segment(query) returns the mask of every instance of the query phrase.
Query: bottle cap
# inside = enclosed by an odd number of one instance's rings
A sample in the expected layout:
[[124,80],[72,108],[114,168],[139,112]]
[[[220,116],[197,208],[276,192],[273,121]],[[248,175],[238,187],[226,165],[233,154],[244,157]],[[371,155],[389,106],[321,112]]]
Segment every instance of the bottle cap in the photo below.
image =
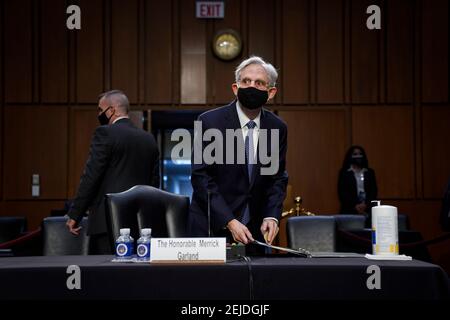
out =
[[121,228],[120,231],[120,235],[122,236],[126,235],[130,235],[130,228]]
[[141,230],[141,235],[145,235],[147,236],[151,235],[151,233],[152,229],[150,228],[144,228],[142,229]]

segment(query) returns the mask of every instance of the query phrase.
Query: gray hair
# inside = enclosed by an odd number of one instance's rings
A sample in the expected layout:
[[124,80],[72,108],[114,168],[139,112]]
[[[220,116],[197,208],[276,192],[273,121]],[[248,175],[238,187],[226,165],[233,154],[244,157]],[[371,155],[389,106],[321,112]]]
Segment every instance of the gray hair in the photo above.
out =
[[111,90],[100,94],[98,98],[99,100],[104,99],[108,102],[108,104],[117,106],[120,110],[126,114],[128,114],[130,106],[129,105],[129,101],[126,95],[120,90]]
[[236,83],[239,83],[241,74],[241,71],[248,66],[252,64],[254,64],[261,65],[265,70],[268,76],[269,80],[269,86],[271,87],[275,87],[278,76],[278,72],[276,70],[273,65],[263,60],[261,57],[257,56],[251,56],[251,57],[241,62],[238,66],[235,71],[235,79]]

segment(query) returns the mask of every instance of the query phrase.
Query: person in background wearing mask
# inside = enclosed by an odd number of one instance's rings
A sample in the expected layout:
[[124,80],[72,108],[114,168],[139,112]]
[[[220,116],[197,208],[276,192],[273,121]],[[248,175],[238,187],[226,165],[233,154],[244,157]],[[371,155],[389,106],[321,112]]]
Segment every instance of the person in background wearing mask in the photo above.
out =
[[96,128],[92,139],[88,158],[81,178],[76,196],[68,213],[67,228],[75,236],[79,235],[80,228],[78,224],[89,208],[88,228],[87,233],[90,237],[90,254],[111,254],[112,250],[107,231],[104,198],[105,194],[125,191],[136,185],[150,185],[159,188],[159,153],[155,139],[152,135],[134,126],[128,116],[129,108],[129,100],[121,90],[112,90],[99,95],[98,112],[98,119],[101,125]]
[[342,167],[339,173],[338,186],[338,193],[341,205],[340,214],[370,214],[372,204],[371,201],[377,199],[377,186],[374,169],[369,168],[368,161],[365,151],[361,146],[352,146],[348,150],[344,159]]
[[[235,241],[247,244],[257,240],[272,243],[279,230],[278,224],[282,211],[282,204],[285,197],[288,178],[285,168],[285,162],[287,146],[287,125],[277,116],[263,107],[277,93],[276,82],[278,74],[274,67],[259,57],[253,56],[241,62],[235,71],[235,82],[230,86],[237,99],[225,106],[208,111],[199,116],[203,131],[211,128],[218,129],[225,138],[227,129],[241,129],[235,139],[242,139],[242,145],[245,149],[245,164],[231,163],[216,164],[195,163],[193,154],[191,180],[193,191],[189,220],[189,228],[193,236],[206,236],[210,233],[214,236],[225,236],[229,242]],[[258,138],[261,128],[270,137],[271,130],[279,130],[279,147],[277,151],[279,158],[279,167],[273,175],[262,175],[257,151],[260,146]],[[208,227],[208,207],[210,211],[210,231]],[[254,246],[253,253],[263,253],[258,248]],[[236,152],[243,152],[237,147],[234,153],[236,161]],[[256,155],[254,162],[247,160]],[[203,149],[207,146],[204,141]]]

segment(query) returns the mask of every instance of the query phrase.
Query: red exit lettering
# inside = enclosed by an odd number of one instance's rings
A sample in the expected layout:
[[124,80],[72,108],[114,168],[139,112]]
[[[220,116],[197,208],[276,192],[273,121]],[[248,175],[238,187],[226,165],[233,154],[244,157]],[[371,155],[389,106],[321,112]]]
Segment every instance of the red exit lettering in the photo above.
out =
[[222,13],[223,7],[223,3],[209,3],[205,2],[207,3],[198,3],[197,12],[197,17],[202,18],[219,18],[223,17],[223,11]]

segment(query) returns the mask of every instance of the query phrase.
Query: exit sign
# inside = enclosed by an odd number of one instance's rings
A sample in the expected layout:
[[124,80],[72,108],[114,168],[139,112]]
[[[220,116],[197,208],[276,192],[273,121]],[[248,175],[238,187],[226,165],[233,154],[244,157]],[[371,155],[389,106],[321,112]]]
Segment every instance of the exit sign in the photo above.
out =
[[196,4],[196,18],[224,18],[225,5],[223,1],[197,1]]

